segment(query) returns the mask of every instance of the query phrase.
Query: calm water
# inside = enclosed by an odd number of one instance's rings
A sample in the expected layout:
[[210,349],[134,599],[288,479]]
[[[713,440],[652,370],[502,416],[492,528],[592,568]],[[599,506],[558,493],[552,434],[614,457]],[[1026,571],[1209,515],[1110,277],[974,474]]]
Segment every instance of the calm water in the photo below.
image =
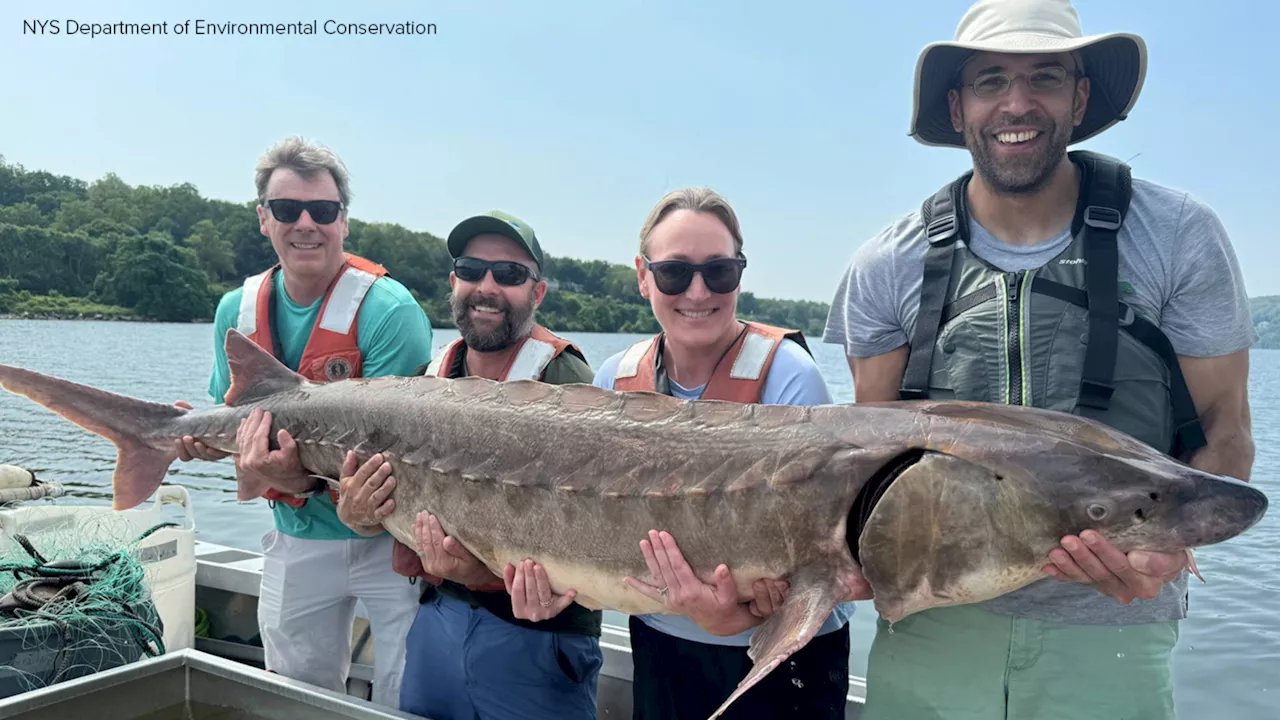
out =
[[[1248,535],[1196,553],[1199,566],[1209,585],[1193,582],[1190,617],[1184,624],[1175,660],[1178,706],[1182,718],[1230,718],[1237,720],[1277,718],[1280,697],[1280,446],[1280,351],[1254,351],[1250,385],[1257,458],[1253,481],[1268,494],[1274,508]],[[111,391],[162,402],[185,399],[198,408],[213,404],[206,391],[212,355],[212,326],[93,322],[0,320],[0,361],[90,384]],[[70,502],[109,504],[115,447],[19,397],[0,392],[0,463],[18,464],[67,487]],[[237,503],[230,460],[218,462],[175,463],[169,481],[185,485],[193,495],[199,539],[258,552],[260,537],[272,524],[265,502]],[[851,380],[839,348],[810,340],[837,403],[853,401]],[[594,366],[641,336],[581,333],[568,335],[579,343]],[[873,627],[874,608],[861,602],[852,624],[853,649],[851,672],[862,676]],[[434,342],[439,347],[458,336],[452,331],[438,331]]]

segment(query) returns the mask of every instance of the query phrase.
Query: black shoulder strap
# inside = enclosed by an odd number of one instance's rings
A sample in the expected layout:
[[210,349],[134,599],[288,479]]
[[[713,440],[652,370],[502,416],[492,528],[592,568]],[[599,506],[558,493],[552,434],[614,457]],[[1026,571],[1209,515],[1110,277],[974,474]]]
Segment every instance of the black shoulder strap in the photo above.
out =
[[948,288],[956,240],[962,233],[962,223],[958,207],[967,175],[942,188],[923,204],[921,212],[929,245],[924,262],[923,279],[914,332],[910,342],[908,359],[900,391],[900,398],[904,400],[924,399],[928,397],[933,355]]
[[1117,235],[1128,208],[1131,192],[1131,178],[1128,166],[1114,159],[1094,153],[1074,152],[1070,156],[1081,161],[1084,174],[1083,193],[1084,256],[1089,318],[1089,330],[1078,404],[1100,410],[1107,410],[1112,392],[1119,333],[1118,302],[1118,258]]
[[664,359],[665,332],[661,332],[655,340],[657,344],[654,359],[655,385],[655,392],[666,395],[672,395],[669,378],[665,370]]

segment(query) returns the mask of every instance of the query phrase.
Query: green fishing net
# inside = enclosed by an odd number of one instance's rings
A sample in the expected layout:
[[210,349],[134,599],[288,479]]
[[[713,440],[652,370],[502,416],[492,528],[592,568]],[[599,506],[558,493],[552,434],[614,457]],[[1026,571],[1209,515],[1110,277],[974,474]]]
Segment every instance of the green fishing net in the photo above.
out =
[[165,653],[163,627],[147,587],[145,570],[139,558],[139,544],[152,533],[171,524],[162,523],[133,538],[112,537],[112,533],[69,531],[65,528],[0,537],[0,698],[43,687]]

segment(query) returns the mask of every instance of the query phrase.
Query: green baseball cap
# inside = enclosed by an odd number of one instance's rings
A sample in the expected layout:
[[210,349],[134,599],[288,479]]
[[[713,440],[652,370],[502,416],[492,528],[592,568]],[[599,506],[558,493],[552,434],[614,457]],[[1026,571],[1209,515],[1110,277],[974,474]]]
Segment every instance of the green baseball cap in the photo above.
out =
[[471,239],[481,234],[497,234],[507,237],[525,249],[532,257],[541,271],[543,263],[543,254],[533,228],[522,220],[502,211],[494,210],[487,213],[471,217],[461,222],[450,232],[447,242],[448,249],[452,257],[456,258],[460,256]]

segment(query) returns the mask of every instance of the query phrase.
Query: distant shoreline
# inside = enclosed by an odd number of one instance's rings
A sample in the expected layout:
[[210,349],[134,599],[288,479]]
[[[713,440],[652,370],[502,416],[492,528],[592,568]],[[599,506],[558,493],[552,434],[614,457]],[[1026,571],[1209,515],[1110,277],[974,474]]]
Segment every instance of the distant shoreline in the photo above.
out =
[[[44,312],[40,313],[0,313],[0,321],[7,320],[38,320],[83,321],[133,322],[152,324],[172,324],[179,325],[202,324],[214,324],[212,319],[193,320],[181,322],[149,319],[141,316],[109,316],[99,313],[77,313],[67,312],[57,313]],[[637,333],[631,333],[620,330],[610,331],[571,331],[575,334],[595,334],[608,335],[615,334],[632,335]],[[451,331],[456,332],[458,328],[451,326],[432,326],[432,332]]]
[[8,314],[0,313],[0,320],[87,320],[110,321],[141,322],[154,323],[167,322],[171,324],[188,324],[211,323],[213,320],[193,320],[188,322],[176,323],[169,321],[161,321],[148,319],[140,316],[129,316],[107,315],[100,313],[57,312],[40,312],[38,313],[12,313]]

